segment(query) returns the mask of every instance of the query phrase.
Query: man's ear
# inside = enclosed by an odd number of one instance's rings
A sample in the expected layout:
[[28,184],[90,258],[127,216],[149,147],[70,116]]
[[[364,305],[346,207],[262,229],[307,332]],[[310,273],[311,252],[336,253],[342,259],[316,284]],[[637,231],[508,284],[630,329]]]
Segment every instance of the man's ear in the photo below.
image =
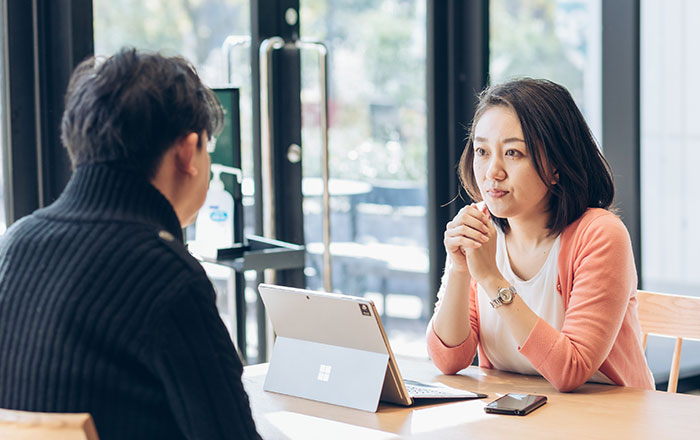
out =
[[193,132],[178,139],[175,146],[176,151],[175,152],[176,165],[179,171],[192,176],[195,176],[199,173],[194,160],[197,152],[199,141],[199,135]]

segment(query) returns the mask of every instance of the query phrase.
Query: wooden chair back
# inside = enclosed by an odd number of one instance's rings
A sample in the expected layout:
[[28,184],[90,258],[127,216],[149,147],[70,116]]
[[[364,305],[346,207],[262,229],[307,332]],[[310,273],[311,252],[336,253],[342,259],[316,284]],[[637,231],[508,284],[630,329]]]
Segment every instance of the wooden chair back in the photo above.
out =
[[45,413],[0,409],[0,440],[33,440],[37,439],[48,440],[99,440],[95,426],[91,416],[87,413],[76,413],[72,414],[58,413]]
[[693,339],[700,340],[700,297],[693,297],[650,292],[639,290],[638,295],[638,310],[643,336],[643,344],[645,348],[648,334],[672,337],[676,339],[667,391],[676,393],[677,387],[682,343],[683,339]]

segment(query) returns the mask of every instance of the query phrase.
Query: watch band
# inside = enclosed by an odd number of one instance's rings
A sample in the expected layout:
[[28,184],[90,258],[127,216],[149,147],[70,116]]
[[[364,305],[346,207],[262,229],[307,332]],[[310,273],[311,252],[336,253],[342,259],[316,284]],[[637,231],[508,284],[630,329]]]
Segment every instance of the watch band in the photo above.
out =
[[503,305],[507,305],[512,303],[514,297],[517,293],[516,289],[512,285],[507,287],[501,288],[498,289],[496,298],[495,298],[489,302],[493,308],[497,308]]

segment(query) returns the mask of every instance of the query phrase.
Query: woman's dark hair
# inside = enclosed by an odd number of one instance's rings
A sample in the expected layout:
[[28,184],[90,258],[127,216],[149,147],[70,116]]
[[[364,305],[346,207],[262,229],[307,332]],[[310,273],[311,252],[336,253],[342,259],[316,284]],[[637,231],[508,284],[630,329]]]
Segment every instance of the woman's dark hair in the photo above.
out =
[[[124,49],[103,61],[91,58],[84,61],[73,71],[66,95],[64,112],[61,125],[61,139],[69,154],[73,168],[86,164],[112,163],[150,178],[154,175],[164,153],[177,139],[190,133],[202,134],[205,129],[209,137],[217,135],[223,127],[223,111],[214,93],[201,82],[193,66],[182,57],[168,57],[158,54],[141,52],[134,49]],[[206,143],[202,139],[199,148]]]
[[[480,201],[481,197],[473,171],[474,147],[474,131],[477,123],[487,110],[496,106],[508,107],[514,110],[521,124],[527,151],[539,176],[548,188],[550,196],[549,205],[550,220],[548,226],[551,234],[557,234],[578,218],[590,207],[610,208],[614,197],[614,185],[610,168],[598,147],[589,128],[569,92],[563,87],[551,81],[540,79],[522,78],[489,87],[480,94],[467,142],[459,163],[459,174],[460,180],[467,193],[473,200]],[[497,225],[507,233],[509,228],[507,219],[493,217]]]

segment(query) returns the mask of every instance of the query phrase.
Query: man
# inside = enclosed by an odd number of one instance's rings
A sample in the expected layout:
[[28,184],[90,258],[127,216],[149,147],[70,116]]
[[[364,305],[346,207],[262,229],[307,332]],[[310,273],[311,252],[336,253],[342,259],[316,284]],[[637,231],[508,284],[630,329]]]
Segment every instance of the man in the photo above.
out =
[[61,139],[70,156],[74,172],[64,192],[55,203],[24,218],[9,228],[0,243],[0,407],[41,412],[89,412],[94,418],[100,439],[189,439],[258,438],[246,394],[241,383],[242,365],[215,306],[215,293],[201,266],[190,256],[183,245],[181,229],[193,221],[206,196],[210,163],[207,140],[221,129],[224,114],[212,91],[202,84],[193,67],[182,58],[125,50],[101,62],[89,59],[78,66],[69,83],[61,129]]

